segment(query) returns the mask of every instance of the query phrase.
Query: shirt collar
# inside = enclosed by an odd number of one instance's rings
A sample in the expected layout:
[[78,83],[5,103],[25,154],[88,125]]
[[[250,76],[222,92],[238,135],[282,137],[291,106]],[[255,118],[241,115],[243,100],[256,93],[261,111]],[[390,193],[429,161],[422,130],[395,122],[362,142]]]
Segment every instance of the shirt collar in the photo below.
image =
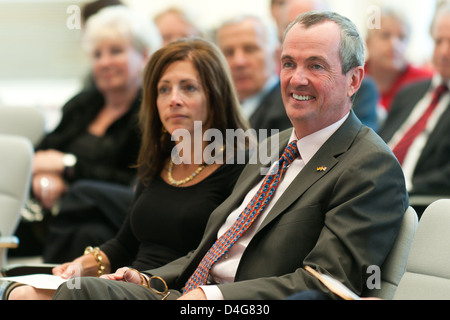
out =
[[442,77],[438,74],[435,74],[432,79],[431,89],[432,91],[434,90],[440,85],[444,83],[446,84],[449,89],[450,87],[450,80],[444,81]]
[[293,140],[297,140],[297,146],[302,160],[307,164],[315,154],[322,146],[337,130],[344,122],[348,117],[350,113],[347,113],[344,117],[329,126],[311,134],[300,139],[298,139],[295,133],[295,129],[292,131],[289,143]]

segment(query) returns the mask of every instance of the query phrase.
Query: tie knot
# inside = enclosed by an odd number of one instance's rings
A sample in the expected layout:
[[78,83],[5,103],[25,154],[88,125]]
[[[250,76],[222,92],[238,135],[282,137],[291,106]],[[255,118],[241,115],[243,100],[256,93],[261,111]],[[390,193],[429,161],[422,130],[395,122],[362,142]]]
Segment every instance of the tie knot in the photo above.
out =
[[296,140],[292,140],[285,149],[282,156],[287,162],[289,165],[295,159],[299,156],[299,153]]

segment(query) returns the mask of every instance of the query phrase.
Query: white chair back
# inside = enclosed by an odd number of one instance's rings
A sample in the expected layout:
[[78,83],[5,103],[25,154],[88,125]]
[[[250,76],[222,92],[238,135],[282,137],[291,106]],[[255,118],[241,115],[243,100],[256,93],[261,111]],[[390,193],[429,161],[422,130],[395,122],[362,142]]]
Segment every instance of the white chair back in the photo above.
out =
[[366,296],[376,297],[384,299],[391,299],[393,298],[400,281],[406,270],[407,259],[410,251],[418,224],[418,218],[417,214],[413,208],[409,207],[405,213],[402,222],[399,232],[392,248],[384,263],[380,268],[381,272],[381,279],[380,288],[368,290],[363,294]]
[[[23,206],[29,195],[31,179],[32,162],[34,151],[30,141],[26,138],[13,135],[0,135],[0,234],[1,237],[8,237],[13,236],[19,223]],[[0,268],[6,265],[6,248],[0,244]]]
[[35,148],[45,135],[45,118],[43,113],[40,109],[33,107],[9,106],[0,106],[0,134],[10,134],[23,136],[29,139]]
[[406,267],[406,271],[401,280],[394,296],[394,300],[426,300],[430,299],[434,300],[441,299],[450,300],[450,199],[442,199],[434,202],[427,207],[421,217],[409,255]]

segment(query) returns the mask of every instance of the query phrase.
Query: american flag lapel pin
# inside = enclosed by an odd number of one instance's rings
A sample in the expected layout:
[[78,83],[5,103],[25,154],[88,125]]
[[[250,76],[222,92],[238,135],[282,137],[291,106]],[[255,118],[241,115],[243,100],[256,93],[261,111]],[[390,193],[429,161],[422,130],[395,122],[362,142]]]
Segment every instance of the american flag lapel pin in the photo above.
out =
[[319,166],[321,167],[317,167],[317,172],[325,172],[327,169],[327,167],[323,166]]

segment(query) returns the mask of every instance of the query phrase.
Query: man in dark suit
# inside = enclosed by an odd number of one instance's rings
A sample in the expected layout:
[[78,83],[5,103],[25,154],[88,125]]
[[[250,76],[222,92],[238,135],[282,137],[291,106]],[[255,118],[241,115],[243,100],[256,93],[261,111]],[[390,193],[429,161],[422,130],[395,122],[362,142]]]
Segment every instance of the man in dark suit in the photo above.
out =
[[216,30],[216,43],[226,57],[242,108],[243,115],[249,120],[250,126],[258,132],[261,129],[267,129],[270,136],[270,129],[284,130],[291,127],[292,125],[284,109],[280,90],[279,77],[277,71],[277,59],[279,55],[279,43],[276,30],[256,16],[240,16],[225,22]]
[[[206,268],[211,246],[223,236],[241,213],[252,213],[258,210],[242,210],[253,196],[261,192],[259,184],[265,185],[270,177],[261,176],[261,164],[249,164],[242,173],[231,196],[212,213],[199,247],[188,255],[155,270],[147,270],[143,274],[163,277],[170,289],[169,299],[283,299],[297,292],[307,290],[319,290],[331,297],[336,297],[303,267],[308,266],[337,278],[357,294],[361,294],[366,287],[368,266],[381,266],[395,240],[404,213],[409,205],[402,170],[389,148],[372,130],[361,124],[351,109],[351,98],[360,86],[364,73],[364,43],[354,24],[336,13],[306,13],[298,18],[289,28],[282,50],[281,90],[286,111],[294,127],[272,137],[270,141],[280,152],[289,144],[291,163],[282,177],[272,199],[243,234],[210,268]],[[106,280],[113,279],[121,280],[125,269],[119,269],[116,274],[108,275],[107,279],[81,278],[79,290],[72,290],[64,285],[59,288],[54,299],[162,299],[139,283]],[[206,271],[198,287],[193,276],[202,269]],[[182,293],[187,282],[187,292]],[[292,149],[298,149],[298,155]]]
[[[446,5],[438,10],[431,29],[435,45],[433,56],[433,63],[437,72],[431,81],[424,81],[413,84],[406,88],[397,95],[383,127],[379,133],[398,157],[404,171],[408,190],[411,194],[447,196],[450,194],[450,132],[450,95],[448,89],[450,85],[450,5]],[[424,126],[417,131],[418,135],[411,137],[412,144],[402,147],[407,132],[420,120],[426,120],[427,109],[431,112],[428,121],[424,121]],[[443,88],[442,94],[436,104],[431,103],[438,88]],[[402,155],[400,150],[404,150]]]

